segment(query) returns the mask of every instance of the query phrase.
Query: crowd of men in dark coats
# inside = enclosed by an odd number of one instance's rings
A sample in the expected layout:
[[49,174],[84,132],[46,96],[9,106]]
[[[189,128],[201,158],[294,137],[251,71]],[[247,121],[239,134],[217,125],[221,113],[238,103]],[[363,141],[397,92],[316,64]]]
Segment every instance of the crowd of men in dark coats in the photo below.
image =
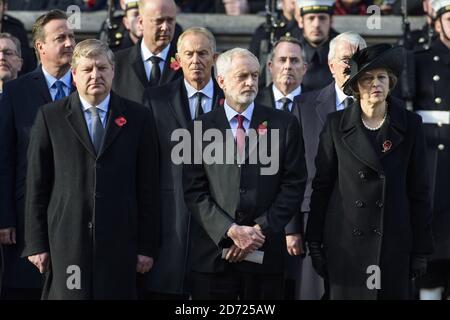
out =
[[[224,299],[327,299],[329,292],[327,278],[318,275],[306,250],[304,232],[308,219],[319,137],[328,114],[349,107],[354,99],[342,91],[349,61],[354,53],[366,47],[365,41],[352,31],[340,34],[332,28],[333,0],[304,0],[290,8],[288,1],[280,1],[293,12],[283,14],[283,27],[277,30],[276,41],[269,53],[265,30],[261,27],[256,30],[249,50],[233,49],[218,57],[214,36],[206,28],[191,28],[183,32],[176,22],[176,6],[173,0],[126,1],[126,14],[133,12],[140,34],[130,36],[126,46],[109,43],[115,54],[98,41],[90,40],[76,47],[74,31],[67,27],[67,17],[62,11],[52,10],[39,17],[33,27],[33,44],[39,65],[29,46],[23,24],[4,14],[0,39],[0,69],[1,94],[0,109],[0,235],[2,264],[1,299]],[[450,200],[445,193],[450,171],[446,166],[450,143],[450,0],[423,0],[423,6],[429,17],[423,29],[416,31],[403,43],[413,64],[410,72],[401,78],[393,95],[396,103],[421,115],[424,124],[433,201],[433,232],[436,250],[428,258],[429,273],[415,281],[410,298],[443,299],[450,297]],[[237,158],[240,131],[276,129],[280,132],[280,169],[276,175],[254,177],[264,165],[238,164],[234,166],[174,162],[174,151],[178,146],[173,132],[197,134],[193,120],[199,118],[203,122],[202,135],[213,127],[224,133],[230,127],[235,137]],[[206,146],[193,141],[191,148],[203,154]],[[81,270],[81,280],[76,279],[77,267]],[[67,286],[70,275],[74,286]]]

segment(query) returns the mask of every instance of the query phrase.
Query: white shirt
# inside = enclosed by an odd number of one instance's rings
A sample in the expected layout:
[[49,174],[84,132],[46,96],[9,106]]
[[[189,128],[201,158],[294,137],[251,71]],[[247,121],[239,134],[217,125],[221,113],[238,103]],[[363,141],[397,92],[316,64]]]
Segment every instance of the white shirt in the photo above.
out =
[[344,104],[344,100],[348,97],[338,86],[335,82],[336,98],[336,109],[337,111],[342,110],[345,108]]
[[[236,119],[235,116],[240,114],[228,105],[226,100],[225,99],[224,105],[224,109],[234,137],[236,138],[236,133],[238,125],[237,117]],[[243,113],[242,111],[241,115],[245,117],[243,124],[244,128],[247,132],[250,126],[250,121],[251,123],[252,116],[254,109],[254,103],[252,102]]]
[[63,82],[64,86],[63,87],[63,89],[66,96],[70,95],[72,83],[71,85],[72,79],[71,72],[70,70],[64,75],[59,79],[57,79],[46,71],[44,67],[42,65],[42,70],[52,99],[54,102],[57,92],[57,88],[52,86],[56,83],[55,82],[59,80]]
[[[151,61],[149,59],[150,57],[155,56],[146,46],[143,40],[141,43],[141,56],[143,60],[144,65],[146,74],[148,81],[150,78],[151,72],[153,65]],[[158,54],[156,56],[160,58],[161,60],[159,64],[160,70],[162,75],[164,68],[164,64],[168,57],[167,56],[170,49],[170,44]]]
[[279,100],[283,98],[287,98],[291,101],[288,106],[289,111],[292,111],[294,98],[299,95],[301,94],[301,86],[300,86],[292,91],[287,95],[286,96],[274,85],[272,85],[272,89],[275,101],[276,109],[281,110],[283,103]]
[[[108,94],[108,96],[101,102],[96,106],[98,109],[99,116],[101,120],[101,122],[104,128],[105,128],[106,125],[107,115],[109,108],[110,94]],[[92,137],[92,116],[88,109],[92,107],[94,107],[87,102],[87,101],[80,96],[79,96],[82,106],[83,113],[86,121],[90,136]]]
[[202,90],[198,90],[194,88],[184,79],[185,87],[187,91],[187,95],[189,103],[189,107],[192,120],[195,116],[195,112],[197,101],[197,95],[196,95],[198,91],[202,92],[204,95],[202,99],[201,105],[204,113],[206,113],[212,110],[212,105],[214,90],[213,80],[211,79]]

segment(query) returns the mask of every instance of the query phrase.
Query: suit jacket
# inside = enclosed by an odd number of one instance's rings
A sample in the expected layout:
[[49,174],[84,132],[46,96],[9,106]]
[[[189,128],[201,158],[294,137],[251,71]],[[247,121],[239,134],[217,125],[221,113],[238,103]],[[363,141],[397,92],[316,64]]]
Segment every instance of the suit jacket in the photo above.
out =
[[[256,129],[262,122],[267,121],[267,137],[271,136],[273,128],[279,130],[278,151],[275,144],[268,144],[267,150],[280,156],[278,170],[272,175],[262,174],[260,170],[263,166],[258,160],[256,164],[249,164],[249,160],[254,154],[257,146],[249,147],[245,164],[229,164],[225,159],[223,163],[199,163],[185,164],[183,168],[183,184],[186,203],[196,222],[192,224],[191,245],[192,269],[199,272],[221,272],[227,268],[254,273],[282,273],[284,269],[284,260],[286,248],[284,229],[294,214],[299,211],[301,198],[306,180],[306,171],[303,154],[303,144],[296,119],[288,113],[255,105],[250,127]],[[228,247],[233,243],[225,236],[231,224],[248,225],[259,224],[266,237],[264,245],[260,250],[264,251],[264,264],[257,264],[245,261],[232,264],[221,258],[222,249]],[[223,107],[198,117],[202,125],[202,133],[211,128],[218,129],[224,137],[230,127]],[[210,144],[193,134],[193,123],[188,129],[193,137],[193,153],[204,151]],[[233,158],[235,154],[228,154],[227,146],[218,146],[224,148],[224,156]],[[260,133],[258,145],[262,149],[261,140],[265,135]]]
[[312,189],[311,185],[316,171],[315,164],[315,160],[319,143],[319,137],[325,122],[328,114],[336,111],[336,97],[335,82],[333,82],[321,90],[306,92],[299,96],[294,100],[295,108],[301,115],[300,119],[303,136],[305,143],[305,156],[308,175],[308,179],[302,206],[302,212],[309,212],[309,206]]
[[4,84],[3,98],[0,103],[0,211],[0,228],[16,227],[17,237],[17,246],[4,246],[6,266],[4,284],[13,287],[25,288],[34,287],[38,288],[42,286],[42,278],[35,267],[27,261],[19,258],[24,246],[24,201],[27,160],[26,156],[30,131],[39,107],[52,101],[51,96],[41,66],[32,72]]
[[[137,104],[111,93],[105,136],[99,154],[95,153],[88,130],[78,94],[74,93],[66,98],[44,106],[39,111],[32,131],[28,153],[29,158],[27,178],[25,250],[22,255],[27,256],[43,252],[50,252],[51,268],[47,275],[43,297],[50,299],[128,299],[136,297],[136,266],[137,254],[155,257],[159,237],[158,200],[158,152],[153,118],[149,110]],[[67,288],[67,268],[70,264],[78,266],[81,271],[81,289],[71,290]],[[121,117],[127,121],[122,125],[116,121]]]
[[[386,299],[406,299],[409,295],[410,255],[415,254],[429,254],[434,250],[431,233],[431,197],[427,167],[426,148],[424,133],[420,117],[408,111],[392,99],[388,99],[388,118],[381,128],[376,141],[377,147],[370,142],[361,120],[361,109],[358,101],[345,110],[330,114],[321,135],[316,162],[317,170],[313,183],[313,190],[310,207],[311,209],[307,227],[307,241],[324,243],[330,286],[330,295],[332,299],[375,299],[380,296]],[[368,266],[379,266],[381,273],[381,290],[371,290],[367,288]],[[344,211],[326,211],[333,188],[337,188]]]
[[[276,102],[274,96],[272,87],[273,82],[259,92],[255,100],[255,103],[269,108],[276,109]],[[302,212],[299,211],[298,213],[294,215],[291,221],[286,225],[285,231],[287,235],[292,234],[304,234],[304,224],[303,222],[304,218]],[[300,112],[299,106],[293,103],[291,113],[296,117],[299,122],[300,126],[302,125],[302,121],[300,119]],[[304,137],[302,135],[300,138]]]
[[[183,77],[162,87],[147,89],[151,109],[155,118],[160,150],[159,165],[161,178],[159,187],[160,191],[161,215],[161,238],[158,257],[152,270],[146,277],[146,287],[151,291],[180,294],[187,292],[185,280],[189,270],[188,257],[190,213],[185,204],[182,185],[182,165],[174,164],[171,158],[172,149],[177,144],[171,140],[171,136],[174,131],[182,128],[186,129],[191,120],[188,100]],[[218,108],[224,94],[214,80],[214,88],[213,109]]]
[[[115,77],[113,83],[113,91],[125,98],[140,104],[145,104],[146,96],[145,91],[149,86],[141,53],[141,45],[142,39],[137,44],[130,48],[120,51],[115,54]],[[176,46],[172,45],[171,46],[161,74],[159,85],[163,85],[183,76],[181,68],[175,70],[169,65],[171,64],[170,60],[175,57],[176,50]]]

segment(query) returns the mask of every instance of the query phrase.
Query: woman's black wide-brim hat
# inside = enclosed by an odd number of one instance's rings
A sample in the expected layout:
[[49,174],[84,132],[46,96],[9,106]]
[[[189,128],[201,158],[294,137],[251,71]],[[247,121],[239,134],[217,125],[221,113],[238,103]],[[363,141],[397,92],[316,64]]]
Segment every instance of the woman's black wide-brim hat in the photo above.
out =
[[344,83],[343,90],[346,95],[352,95],[351,87],[359,78],[364,72],[375,69],[384,68],[391,70],[398,78],[403,68],[403,62],[404,56],[403,47],[397,46],[393,46],[389,44],[377,44],[358,51],[353,55],[349,62],[350,66],[345,72],[350,75],[349,79]]

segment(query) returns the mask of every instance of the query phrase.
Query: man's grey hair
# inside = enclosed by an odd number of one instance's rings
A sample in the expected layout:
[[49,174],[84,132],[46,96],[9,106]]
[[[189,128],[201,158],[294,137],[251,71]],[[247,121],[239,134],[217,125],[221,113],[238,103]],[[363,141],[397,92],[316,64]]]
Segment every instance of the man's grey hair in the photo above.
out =
[[14,44],[16,48],[16,53],[19,58],[21,58],[21,53],[22,55],[21,48],[21,44],[18,38],[17,38],[9,33],[5,33],[0,33],[0,39],[7,39],[11,40]]
[[260,69],[260,65],[258,60],[256,56],[247,49],[239,48],[233,48],[220,54],[216,62],[216,68],[217,76],[225,77],[228,73],[232,67],[232,62],[234,57],[239,56],[245,56],[253,60],[257,63],[259,69]]
[[336,49],[337,45],[341,42],[345,42],[349,43],[352,47],[358,50],[361,50],[367,47],[366,41],[358,34],[354,32],[345,32],[340,34],[334,38],[330,41],[328,59],[330,61],[334,59],[336,53]]
[[72,58],[71,65],[72,68],[75,69],[77,68],[80,58],[91,58],[98,57],[103,55],[107,57],[109,63],[114,67],[114,54],[108,46],[103,42],[99,40],[95,39],[88,39],[78,43],[75,47]]
[[207,29],[203,27],[193,27],[185,30],[179,37],[177,43],[177,50],[179,50],[183,41],[185,37],[186,36],[192,34],[197,35],[201,35],[205,36],[208,40],[211,51],[213,54],[216,53],[216,41],[214,35]]

